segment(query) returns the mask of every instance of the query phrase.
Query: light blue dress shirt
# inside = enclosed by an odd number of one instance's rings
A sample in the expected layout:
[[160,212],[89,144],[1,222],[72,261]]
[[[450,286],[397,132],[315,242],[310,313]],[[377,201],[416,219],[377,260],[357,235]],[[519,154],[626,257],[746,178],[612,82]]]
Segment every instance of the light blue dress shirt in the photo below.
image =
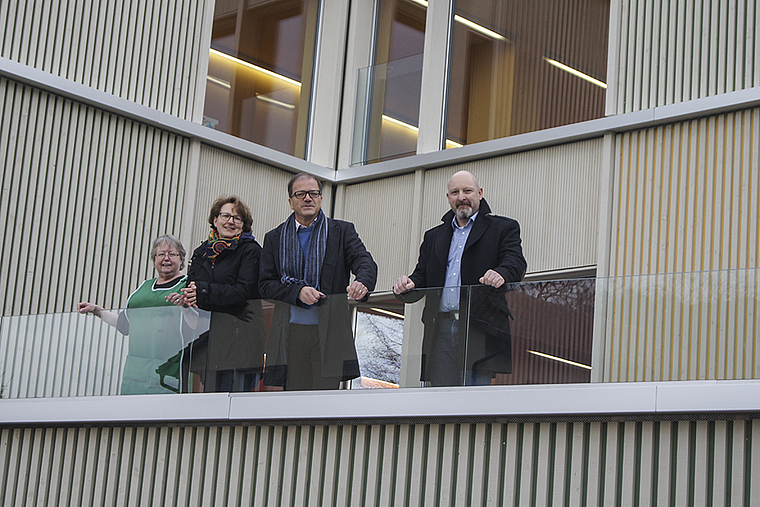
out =
[[439,307],[439,311],[444,312],[459,310],[459,304],[461,280],[461,263],[463,251],[475,220],[479,211],[470,217],[469,221],[464,227],[460,227],[455,216],[452,222],[453,233],[448,256],[446,274],[444,288]]

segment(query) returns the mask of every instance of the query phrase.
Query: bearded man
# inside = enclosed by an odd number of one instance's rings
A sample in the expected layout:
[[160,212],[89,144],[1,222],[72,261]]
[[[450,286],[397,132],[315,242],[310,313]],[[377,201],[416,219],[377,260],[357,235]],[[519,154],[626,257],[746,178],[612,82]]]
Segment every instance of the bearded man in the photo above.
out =
[[519,282],[526,272],[527,264],[522,252],[519,224],[516,220],[492,214],[476,177],[471,172],[459,171],[448,180],[447,197],[451,208],[442,218],[442,224],[426,231],[416,267],[411,275],[399,277],[392,289],[400,301],[411,302],[427,296],[422,319],[425,326],[423,343],[421,380],[430,382],[431,386],[474,385],[490,384],[496,373],[511,373],[511,338],[509,328],[510,315],[505,294],[510,282]]

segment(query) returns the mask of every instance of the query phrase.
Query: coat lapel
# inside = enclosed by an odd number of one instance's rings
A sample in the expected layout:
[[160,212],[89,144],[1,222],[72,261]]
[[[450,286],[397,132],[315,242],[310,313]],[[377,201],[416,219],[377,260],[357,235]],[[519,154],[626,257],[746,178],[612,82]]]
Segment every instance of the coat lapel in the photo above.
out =
[[320,276],[323,293],[327,287],[324,283],[331,284],[334,279],[336,261],[339,255],[341,255],[340,248],[340,232],[337,224],[332,220],[328,219],[328,225],[327,238],[325,250],[325,255]]
[[453,228],[451,220],[446,220],[446,216],[444,216],[444,220],[442,233],[437,236],[435,251],[441,266],[443,267],[444,277],[448,262],[448,258],[453,232]]
[[487,229],[489,225],[489,220],[488,215],[481,210],[476,219],[474,223],[465,246],[465,250],[469,249],[471,246],[481,238]]

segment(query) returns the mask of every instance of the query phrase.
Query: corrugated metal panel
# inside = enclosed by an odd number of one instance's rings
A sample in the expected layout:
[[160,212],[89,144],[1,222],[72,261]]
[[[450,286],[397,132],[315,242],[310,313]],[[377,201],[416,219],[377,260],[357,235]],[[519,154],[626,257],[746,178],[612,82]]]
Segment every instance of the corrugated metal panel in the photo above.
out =
[[618,166],[616,170],[612,214],[610,275],[618,277],[597,287],[597,293],[608,290],[605,378],[612,381],[756,378],[759,374],[757,357],[758,307],[758,231],[760,227],[760,155],[757,150],[760,127],[760,110],[755,109],[621,135],[617,139]]
[[54,428],[5,428],[0,431],[0,504],[7,505],[59,504],[64,505],[355,505],[378,506],[501,505],[749,505],[759,484],[753,471],[760,455],[760,423],[754,419],[738,420],[500,423],[298,426],[194,426]]
[[453,166],[426,172],[422,221],[425,229],[437,225],[441,217],[449,208],[445,195],[447,182],[450,176],[460,170],[469,170],[475,174],[484,190],[484,195],[494,213],[514,218],[520,223],[524,254],[527,260],[529,272],[559,269],[596,264],[597,252],[599,185],[601,175],[603,139],[588,141],[521,153]]
[[[288,203],[287,184],[292,174],[252,160],[204,145],[201,149],[200,166],[197,192],[195,197],[196,209],[192,211],[193,220],[191,250],[207,239],[210,229],[208,222],[208,214],[214,200],[222,195],[236,195],[250,208],[253,219],[252,231],[257,240],[262,244],[266,233],[284,221],[292,212]],[[330,210],[331,189],[330,185],[324,185],[323,209]]]
[[57,0],[48,2],[7,0],[0,3],[0,18],[3,30],[0,39],[0,56],[185,119],[191,119],[198,81],[198,56],[208,48],[201,48],[204,12],[208,3],[203,0],[157,2],[142,0],[124,0],[113,2],[84,1],[72,2]]
[[128,339],[99,319],[74,313],[3,317],[0,326],[0,398],[66,397],[119,394],[122,374],[128,347]]
[[0,244],[5,252],[4,269],[0,271],[0,315],[34,314],[72,311],[78,301],[85,299],[113,308],[122,306],[130,292],[154,272],[148,257],[151,240],[161,233],[181,233],[185,195],[188,140],[0,78],[0,155],[3,161],[0,169],[3,197],[0,203]]
[[740,0],[705,0],[701,2],[678,0],[620,0],[620,32],[617,65],[618,83],[617,96],[612,98],[618,114],[656,107],[753,87],[760,85],[760,40],[756,33],[760,18],[757,2]]
[[412,206],[409,200],[414,191],[414,174],[346,186],[345,207],[348,214],[343,218],[354,223],[361,238],[377,263],[379,268],[376,290],[390,290],[398,276],[410,273],[406,254],[411,248],[418,252],[419,245],[410,245],[410,237],[409,233],[410,221],[417,218],[410,216]]

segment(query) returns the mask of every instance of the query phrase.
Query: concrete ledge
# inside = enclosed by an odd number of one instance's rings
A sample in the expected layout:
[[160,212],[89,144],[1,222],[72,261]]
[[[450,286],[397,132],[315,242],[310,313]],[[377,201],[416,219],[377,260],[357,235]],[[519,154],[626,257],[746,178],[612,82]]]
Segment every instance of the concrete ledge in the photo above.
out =
[[0,425],[102,423],[239,421],[294,420],[338,420],[449,417],[568,416],[686,414],[760,412],[760,380],[660,382],[478,387],[302,392],[224,393],[0,400]]
[[120,396],[17,399],[0,400],[0,425],[25,424],[125,423],[147,421],[151,422],[162,421],[172,422],[222,420],[229,419],[229,395],[225,393],[207,393],[209,394]]

